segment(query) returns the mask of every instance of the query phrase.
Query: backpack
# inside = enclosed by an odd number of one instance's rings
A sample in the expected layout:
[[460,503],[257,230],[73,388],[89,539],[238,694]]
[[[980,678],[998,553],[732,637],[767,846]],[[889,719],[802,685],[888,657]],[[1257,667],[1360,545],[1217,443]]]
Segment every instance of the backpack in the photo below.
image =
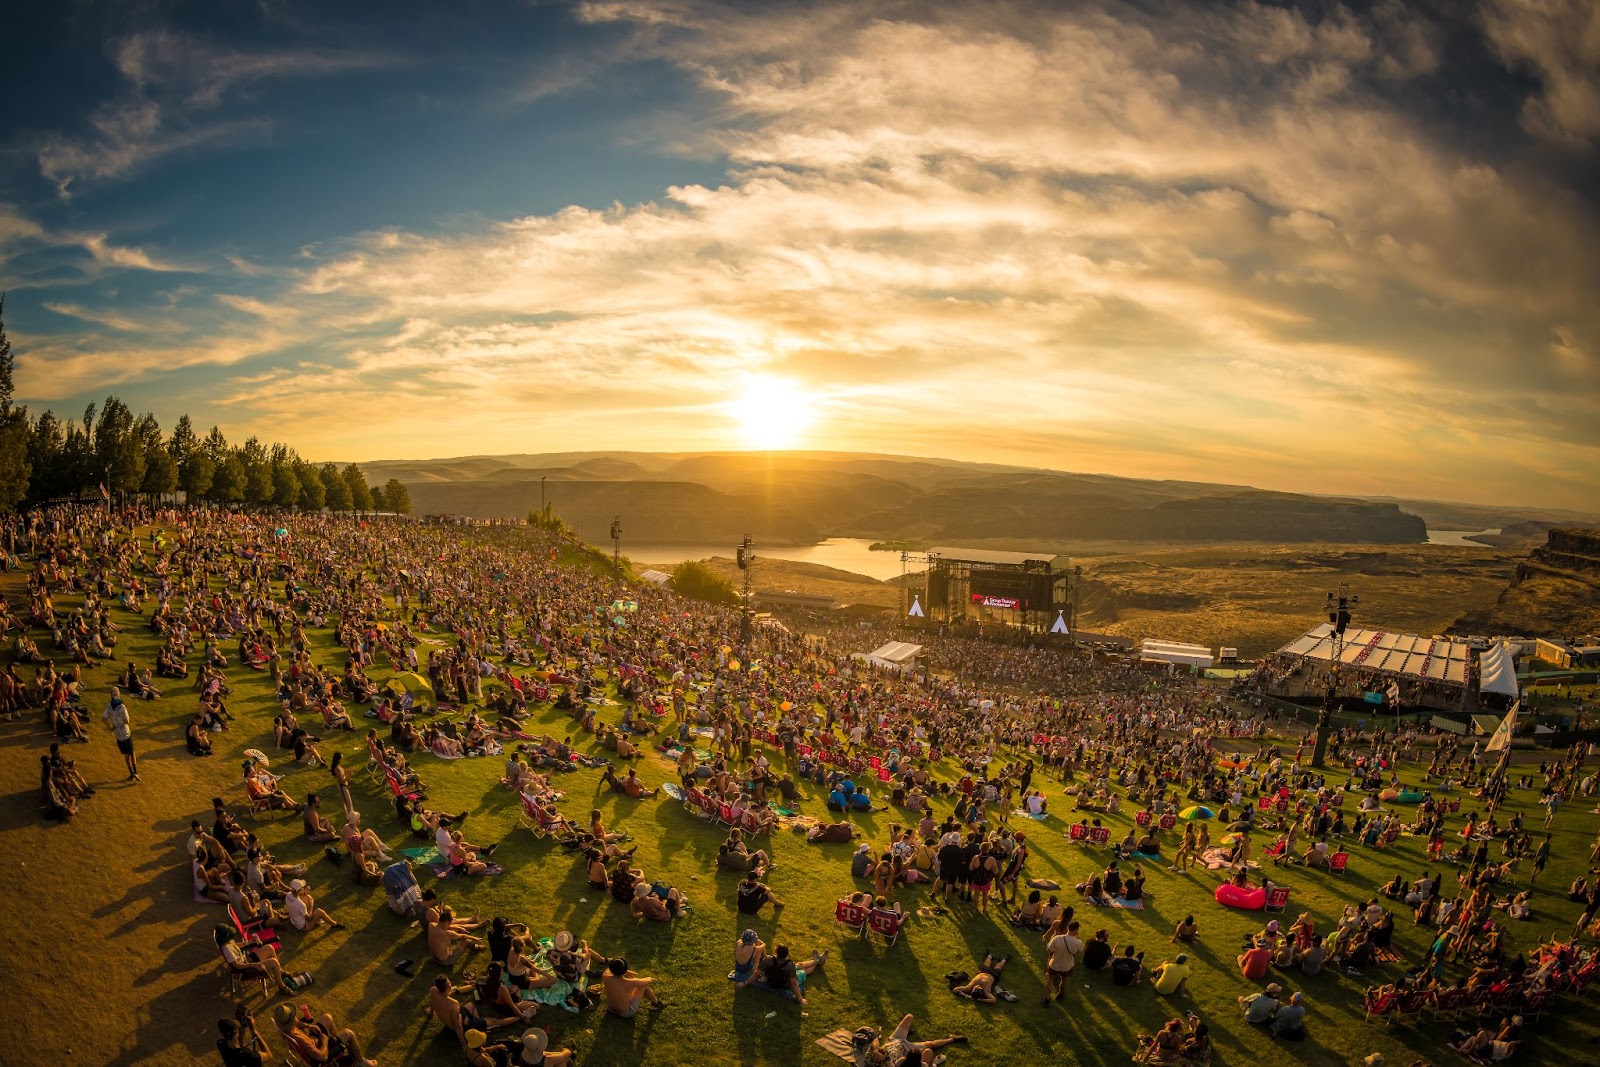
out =
[[966,971],[956,970],[948,973],[944,976],[950,988],[954,989],[956,986],[965,984],[971,980],[971,977]]
[[343,855],[337,848],[330,845],[324,848],[324,858],[336,866],[342,865]]

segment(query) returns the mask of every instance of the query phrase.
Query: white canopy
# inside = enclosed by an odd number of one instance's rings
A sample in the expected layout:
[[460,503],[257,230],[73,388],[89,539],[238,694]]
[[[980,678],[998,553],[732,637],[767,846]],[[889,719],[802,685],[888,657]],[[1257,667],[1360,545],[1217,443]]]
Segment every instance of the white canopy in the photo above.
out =
[[1504,644],[1496,643],[1479,655],[1480,673],[1480,693],[1492,693],[1504,695],[1516,699],[1520,692],[1514,666],[1514,657]]
[[898,667],[909,665],[922,651],[923,646],[906,642],[888,642],[868,654],[868,660]]
[[669,573],[653,569],[642,571],[639,577],[643,580],[657,585],[664,586],[668,584],[671,580],[671,575]]

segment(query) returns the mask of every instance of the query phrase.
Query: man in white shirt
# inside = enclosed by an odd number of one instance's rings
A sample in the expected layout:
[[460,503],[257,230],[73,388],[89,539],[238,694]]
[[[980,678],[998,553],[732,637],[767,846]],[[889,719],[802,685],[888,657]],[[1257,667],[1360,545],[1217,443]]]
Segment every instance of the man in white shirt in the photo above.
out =
[[1047,945],[1047,994],[1045,1002],[1049,1003],[1052,999],[1059,1000],[1064,994],[1067,979],[1075,968],[1078,957],[1083,952],[1084,944],[1077,935],[1078,923],[1069,924],[1068,932],[1054,936]]
[[316,907],[314,899],[303,880],[296,879],[290,883],[289,892],[284,901],[284,909],[291,925],[304,933],[326,923],[334,929],[344,929],[344,924],[336,921],[324,910]]
[[129,774],[127,780],[136,782],[142,781],[137,770],[137,764],[132,737],[131,715],[121,696],[120,689],[114,686],[111,690],[110,699],[103,713],[103,719],[114,734],[119,751],[123,754]]

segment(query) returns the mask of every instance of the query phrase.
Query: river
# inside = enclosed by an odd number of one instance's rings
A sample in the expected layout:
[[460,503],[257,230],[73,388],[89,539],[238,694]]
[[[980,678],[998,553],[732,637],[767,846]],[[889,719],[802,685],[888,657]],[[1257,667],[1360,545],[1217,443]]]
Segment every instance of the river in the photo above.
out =
[[[856,538],[832,538],[812,546],[772,547],[756,546],[756,556],[815,564],[886,580],[901,576],[902,568],[899,551],[874,551],[869,548],[873,541]],[[734,544],[623,544],[623,553],[637,564],[673,565],[684,560],[699,560],[717,556],[732,558],[735,552]],[[1481,533],[1499,533],[1498,529],[1482,530],[1428,530],[1428,545],[1483,547],[1464,539],[1469,536]],[[980,558],[986,553],[980,549],[964,550],[959,546],[946,546],[942,550],[945,554],[960,557],[965,550]],[[908,570],[922,570],[920,560],[907,565]],[[1136,546],[1130,544],[1127,551],[1137,551]],[[601,545],[602,550],[609,551],[610,545]]]

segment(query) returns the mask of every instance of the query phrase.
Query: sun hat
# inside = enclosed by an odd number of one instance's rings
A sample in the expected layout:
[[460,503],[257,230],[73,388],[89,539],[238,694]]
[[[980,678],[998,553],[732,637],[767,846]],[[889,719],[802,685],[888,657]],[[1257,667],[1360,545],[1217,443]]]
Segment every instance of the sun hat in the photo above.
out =
[[487,1034],[483,1031],[474,1029],[470,1029],[465,1032],[466,1044],[469,1049],[479,1049],[484,1045],[487,1039]]
[[748,945],[752,944],[757,940],[758,936],[755,930],[751,929],[746,929],[741,935],[740,939],[741,943]]
[[641,882],[634,887],[634,899],[639,899],[651,893],[651,886]]
[[1276,982],[1268,984],[1265,988],[1265,993],[1272,995],[1276,995],[1282,992],[1282,987]]
[[307,885],[305,881],[301,879],[295,879],[291,881],[289,888],[294,891],[298,891],[306,889]]
[[1175,962],[1179,964],[1182,964],[1187,962],[1189,958],[1187,954],[1181,953],[1177,955]]
[[1304,994],[1301,992],[1295,992],[1291,998],[1291,1002],[1297,1004],[1302,1003],[1304,999]]
[[1266,929],[1269,933],[1276,933],[1280,928],[1280,924],[1278,920],[1272,920],[1267,924]]
[[554,947],[559,951],[568,951],[573,947],[574,941],[574,935],[569,931],[564,930],[557,933],[553,940]]
[[522,1043],[523,1049],[521,1059],[526,1064],[538,1064],[548,1048],[548,1035],[543,1029],[531,1028],[522,1036]]
[[287,1027],[292,1023],[294,1016],[294,1008],[292,1004],[286,1003],[281,1003],[274,1008],[274,1018],[280,1027]]

